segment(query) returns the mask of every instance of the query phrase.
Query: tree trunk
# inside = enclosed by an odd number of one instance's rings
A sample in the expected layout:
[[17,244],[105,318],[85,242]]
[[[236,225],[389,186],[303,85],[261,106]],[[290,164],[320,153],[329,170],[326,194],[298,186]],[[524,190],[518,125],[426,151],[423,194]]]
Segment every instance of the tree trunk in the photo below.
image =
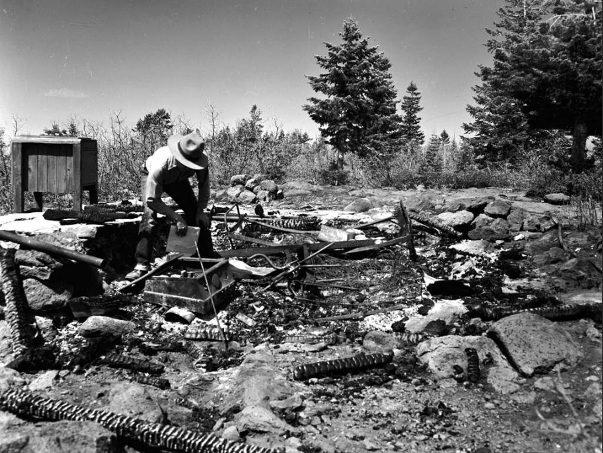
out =
[[588,135],[588,130],[585,121],[581,119],[576,119],[573,131],[573,140],[571,154],[571,164],[574,172],[579,173],[584,170],[586,149],[586,143]]
[[344,169],[344,153],[340,150],[338,150],[337,163],[337,168],[339,171],[343,171]]

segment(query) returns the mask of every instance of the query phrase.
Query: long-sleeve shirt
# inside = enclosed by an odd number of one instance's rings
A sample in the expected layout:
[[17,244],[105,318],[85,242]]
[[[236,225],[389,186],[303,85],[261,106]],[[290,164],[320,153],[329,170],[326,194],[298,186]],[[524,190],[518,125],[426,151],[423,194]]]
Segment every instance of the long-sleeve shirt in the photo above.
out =
[[176,159],[167,146],[160,148],[146,160],[146,168],[149,173],[147,180],[145,194],[147,206],[156,212],[165,215],[173,221],[178,221],[183,219],[163,202],[161,197],[164,192],[164,187],[167,185],[184,181],[196,174],[199,192],[198,196],[197,213],[202,212],[207,206],[210,195],[209,173],[207,168],[200,170],[195,170],[176,165]]

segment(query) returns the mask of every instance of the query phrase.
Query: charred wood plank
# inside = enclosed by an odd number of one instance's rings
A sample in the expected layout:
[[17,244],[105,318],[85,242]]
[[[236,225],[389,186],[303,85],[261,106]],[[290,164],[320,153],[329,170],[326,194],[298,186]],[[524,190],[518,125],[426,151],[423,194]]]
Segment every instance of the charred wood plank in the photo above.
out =
[[529,313],[536,314],[550,320],[555,321],[584,318],[590,318],[596,321],[600,321],[602,316],[602,305],[597,303],[589,304],[564,304],[552,307],[518,308],[520,307],[486,307],[479,305],[469,307],[468,314],[469,317],[478,317],[484,320],[498,320],[511,315],[522,313]]

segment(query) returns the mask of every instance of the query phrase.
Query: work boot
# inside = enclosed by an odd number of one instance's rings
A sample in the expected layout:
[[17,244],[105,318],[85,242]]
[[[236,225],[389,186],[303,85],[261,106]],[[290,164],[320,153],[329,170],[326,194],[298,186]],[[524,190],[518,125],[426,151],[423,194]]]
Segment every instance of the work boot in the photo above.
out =
[[125,276],[125,279],[129,281],[133,281],[141,277],[149,272],[149,267],[145,265],[141,264],[137,264],[134,269]]

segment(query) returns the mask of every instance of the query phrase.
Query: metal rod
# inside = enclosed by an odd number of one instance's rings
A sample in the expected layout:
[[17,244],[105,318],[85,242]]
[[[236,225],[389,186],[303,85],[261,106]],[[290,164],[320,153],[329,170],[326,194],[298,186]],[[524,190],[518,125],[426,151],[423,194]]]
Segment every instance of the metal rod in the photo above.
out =
[[228,342],[225,334],[221,326],[218,315],[217,310],[214,303],[212,291],[208,281],[207,275],[203,264],[200,251],[198,247],[198,241],[195,241],[195,245],[201,268],[210,298],[211,303],[216,319],[217,326],[220,333],[224,342],[225,350],[228,350]]
[[80,253],[66,248],[18,235],[17,234],[5,231],[0,231],[0,240],[3,240],[17,243],[31,249],[47,253],[52,255],[56,255],[71,259],[75,261],[90,265],[99,268],[105,268],[107,264],[107,260]]

